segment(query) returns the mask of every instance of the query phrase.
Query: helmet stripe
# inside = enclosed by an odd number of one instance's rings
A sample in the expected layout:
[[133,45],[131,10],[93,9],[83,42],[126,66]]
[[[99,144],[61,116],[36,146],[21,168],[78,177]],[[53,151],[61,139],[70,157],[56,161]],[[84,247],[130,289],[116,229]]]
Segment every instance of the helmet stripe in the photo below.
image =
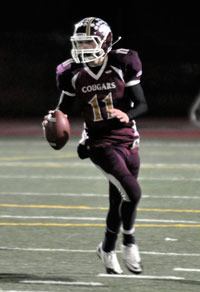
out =
[[94,17],[90,17],[92,18],[89,18],[86,28],[86,35],[90,36],[91,34],[91,24],[95,18]]

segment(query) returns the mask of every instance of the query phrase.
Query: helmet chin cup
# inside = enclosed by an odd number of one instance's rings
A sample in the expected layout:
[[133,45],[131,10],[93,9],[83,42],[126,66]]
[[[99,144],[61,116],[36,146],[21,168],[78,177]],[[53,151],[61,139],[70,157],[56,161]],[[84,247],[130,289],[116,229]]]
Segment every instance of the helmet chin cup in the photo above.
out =
[[76,63],[86,63],[93,62],[100,58],[105,56],[105,52],[101,49],[101,51],[93,52],[87,52],[90,50],[73,50],[72,48],[71,53],[72,57]]

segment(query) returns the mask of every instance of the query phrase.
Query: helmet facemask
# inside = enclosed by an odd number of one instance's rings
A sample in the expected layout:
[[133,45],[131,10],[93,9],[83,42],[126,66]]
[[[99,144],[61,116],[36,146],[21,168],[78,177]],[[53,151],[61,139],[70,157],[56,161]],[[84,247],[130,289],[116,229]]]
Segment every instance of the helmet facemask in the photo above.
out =
[[[80,36],[76,35],[71,37],[72,48],[71,52],[72,56],[76,63],[86,63],[94,61],[106,55],[105,54],[105,53],[103,49],[102,50],[102,45],[103,41],[101,40],[99,36]],[[91,48],[82,48],[82,43],[91,43]]]
[[[73,36],[70,38],[72,45],[71,55],[76,63],[86,63],[95,61],[100,58],[105,56],[111,49],[112,39],[112,35],[111,31],[109,27],[105,22],[100,19],[94,18],[87,18],[75,25],[75,30]],[[87,44],[89,45],[84,47],[83,44]]]

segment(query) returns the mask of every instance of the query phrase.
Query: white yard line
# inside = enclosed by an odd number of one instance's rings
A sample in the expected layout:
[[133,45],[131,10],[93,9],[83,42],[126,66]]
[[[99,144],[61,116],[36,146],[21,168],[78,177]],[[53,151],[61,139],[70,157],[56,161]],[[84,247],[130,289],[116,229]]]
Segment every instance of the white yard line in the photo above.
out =
[[[83,161],[77,162],[75,161],[70,163],[62,162],[56,161],[58,162],[48,161],[42,161],[37,162],[31,161],[22,161],[21,162],[19,157],[19,161],[15,161],[18,159],[15,157],[13,157],[14,162],[13,160],[12,162],[12,157],[8,157],[9,158],[4,157],[6,158],[0,158],[0,166],[9,167],[22,167],[53,168],[65,168],[69,169],[70,168],[74,168],[78,167],[83,168],[85,167],[90,168],[88,167],[94,168],[94,166],[91,161],[85,162],[81,162]],[[142,169],[155,169],[153,170],[160,169],[189,169],[189,170],[194,169],[198,170],[200,169],[200,165],[196,163],[147,163],[143,163],[141,166]],[[26,158],[31,160],[34,158],[30,157]]]
[[[63,220],[69,220],[88,221],[105,221],[105,218],[103,217],[82,217],[64,216],[33,216],[15,215],[0,215],[0,218],[19,219],[44,219]],[[177,223],[196,224],[200,224],[200,221],[181,220],[177,220],[157,219],[137,219],[136,222],[151,222],[170,223]]]
[[[58,193],[53,193],[47,192],[49,193],[32,192],[0,192],[0,196],[5,196],[3,195],[10,196],[54,196],[59,197],[57,196],[72,197],[80,197],[78,198],[85,197],[108,197],[108,194],[103,194],[85,193]],[[199,198],[200,200],[200,197]]]
[[182,268],[178,267],[173,269],[175,271],[179,271],[192,272],[200,272],[200,269],[188,268]]
[[[74,175],[76,176],[70,175],[44,175],[0,175],[0,179],[24,179],[28,180],[32,179],[51,180],[93,180],[91,181],[98,180],[105,180],[107,179],[103,176],[97,176],[99,175],[93,176],[82,176]],[[190,181],[188,182],[194,181],[195,183],[195,181],[199,182],[200,181],[200,177],[193,178],[191,177],[181,177],[183,176],[177,177],[162,177],[164,178],[158,177],[145,177],[143,176],[139,178],[139,180],[150,181]]]
[[[96,250],[70,249],[61,248],[57,249],[47,248],[41,248],[21,247],[14,247],[0,246],[0,250],[10,250],[15,251],[13,250],[20,251],[26,251],[39,252],[37,251],[44,252],[59,252],[76,253],[96,253]],[[164,252],[148,251],[140,251],[141,254],[149,255],[170,256],[179,256],[184,257],[182,256],[196,257],[200,257],[200,253],[168,253]],[[119,251],[118,249],[117,253],[121,253],[120,249]]]
[[[196,150],[196,147],[200,146],[200,144],[197,140],[197,142],[193,142],[189,143],[181,141],[171,142],[167,141],[167,149],[168,147],[173,148],[180,148],[184,147],[188,148],[189,147],[193,148],[193,146]],[[143,141],[141,144],[141,148],[150,147],[150,148],[155,147],[164,147],[162,146],[166,145],[166,141],[162,142],[156,142],[152,141],[148,142],[147,141]]]
[[105,221],[105,218],[95,217],[82,217],[64,216],[27,216],[15,215],[17,216],[11,215],[0,215],[0,218],[4,218],[27,219],[45,219],[62,220],[70,220],[91,221]]
[[[64,193],[55,193],[47,192],[49,193],[33,192],[0,192],[0,196],[54,196],[59,197],[57,196],[72,197],[108,197],[108,194],[88,193]],[[183,199],[187,200],[194,199],[200,200],[200,196],[189,194],[187,196],[177,195],[170,195],[166,194],[160,195],[149,195],[143,194],[142,197],[142,199]]]
[[[167,148],[169,147],[179,148],[188,147],[192,147],[196,148],[196,147],[200,146],[200,143],[197,141],[194,142],[192,141],[188,143],[189,142],[180,141],[176,140],[178,141],[174,142],[167,141]],[[141,144],[141,148],[148,147],[164,147],[162,146],[166,145],[166,141],[161,142],[153,141],[154,140],[148,141],[143,140]],[[36,140],[32,139],[30,142],[30,144],[35,146],[42,147],[42,148],[45,147],[45,151],[47,149],[47,145],[46,142],[36,138]],[[16,145],[22,145],[27,146],[28,142],[27,138],[23,140],[20,136],[20,140],[14,139],[15,146]],[[13,146],[13,139],[11,139],[11,141],[5,139],[5,140],[0,142],[0,145],[3,146]],[[68,142],[68,147],[76,147],[78,143],[79,139],[78,137],[77,140],[77,141],[72,140]],[[61,151],[64,153],[65,153],[65,151]]]
[[47,290],[43,291],[39,290],[2,290],[0,287],[0,292],[49,292]]
[[142,195],[142,200],[143,198],[158,199],[179,199],[177,200],[182,199],[180,200],[184,199],[188,200],[189,198],[189,200],[192,199],[198,199],[199,201],[200,197],[200,196],[190,195],[188,193],[188,196],[176,195],[168,195],[162,194],[164,195]]
[[98,277],[113,278],[128,278],[143,279],[162,280],[185,280],[185,278],[183,277],[168,276],[164,276],[148,275],[129,275],[123,274],[119,275],[113,274],[105,274],[101,273],[97,275]]
[[17,283],[34,284],[43,284],[54,285],[58,285],[75,286],[90,286],[94,287],[103,286],[105,285],[103,283],[95,282],[91,282],[75,281],[63,281],[47,280],[22,280]]

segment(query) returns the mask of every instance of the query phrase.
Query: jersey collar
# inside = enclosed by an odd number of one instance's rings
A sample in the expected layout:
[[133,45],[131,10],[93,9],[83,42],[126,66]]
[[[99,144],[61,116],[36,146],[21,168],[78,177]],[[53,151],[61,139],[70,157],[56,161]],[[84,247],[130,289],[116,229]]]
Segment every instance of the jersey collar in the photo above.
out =
[[87,73],[93,78],[97,80],[100,78],[104,71],[108,61],[108,56],[106,56],[104,60],[102,65],[98,67],[100,68],[98,72],[97,73],[97,74],[94,73],[87,64],[87,63],[84,64],[84,68]]

